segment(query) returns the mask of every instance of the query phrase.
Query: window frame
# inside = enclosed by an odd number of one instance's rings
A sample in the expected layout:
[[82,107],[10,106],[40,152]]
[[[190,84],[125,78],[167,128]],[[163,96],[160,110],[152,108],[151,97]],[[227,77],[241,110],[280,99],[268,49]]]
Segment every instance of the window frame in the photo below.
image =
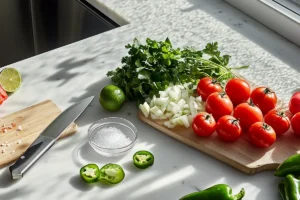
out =
[[300,12],[299,15],[290,10],[271,0],[224,0],[228,3],[255,19],[276,32],[283,36],[289,40],[300,46]]
[[[292,11],[288,8],[286,8],[278,3],[276,3],[276,0],[258,0],[265,4],[281,13],[287,17],[291,18],[290,19],[295,21],[296,22],[300,23],[300,11],[299,14],[297,14]],[[299,6],[300,8],[300,5]]]

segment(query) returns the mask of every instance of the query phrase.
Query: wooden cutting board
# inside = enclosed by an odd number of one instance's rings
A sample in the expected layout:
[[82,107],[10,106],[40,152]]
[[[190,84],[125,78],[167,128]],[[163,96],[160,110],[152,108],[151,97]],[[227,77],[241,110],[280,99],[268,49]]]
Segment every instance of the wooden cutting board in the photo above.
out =
[[[62,111],[50,100],[48,100],[32,106],[19,111],[8,115],[1,118],[0,124],[0,128],[11,126],[12,122],[16,125],[11,129],[6,131],[6,133],[0,130],[0,168],[5,166],[13,162],[19,158],[28,148],[32,143],[40,134]],[[77,125],[73,122],[62,134],[59,139],[60,139],[73,134],[77,131]],[[18,130],[20,125],[22,130]],[[1,151],[5,148],[5,152]]]
[[[191,127],[187,128],[178,126],[172,129],[169,129],[163,125],[164,121],[158,120],[154,120],[145,117],[141,111],[138,114],[140,119],[144,122],[166,134],[182,142],[227,164],[247,174],[255,174],[261,171],[270,170],[275,170],[284,160],[290,156],[300,152],[300,138],[294,135],[291,129],[282,136],[278,137],[274,144],[268,148],[258,148],[252,145],[248,140],[247,134],[243,133],[241,137],[236,141],[232,143],[228,143],[220,140],[216,133],[207,138],[199,137],[195,135]],[[259,86],[236,73],[235,74],[238,78],[244,79],[249,83],[252,90]],[[287,110],[287,106],[279,99],[275,108],[280,109]],[[286,114],[290,117],[291,113],[287,112]]]
[[220,140],[216,133],[207,138],[198,137],[194,133],[191,127],[187,128],[178,126],[172,129],[169,129],[163,125],[163,121],[148,119],[139,111],[139,118],[144,122],[166,134],[172,137],[217,159],[247,174],[254,174],[266,170],[274,170],[278,167],[280,163],[293,154],[300,153],[300,138],[295,136],[290,130],[282,136],[277,138],[276,142],[268,148],[264,149],[255,147],[248,141],[246,132],[238,140],[233,143],[227,143]]

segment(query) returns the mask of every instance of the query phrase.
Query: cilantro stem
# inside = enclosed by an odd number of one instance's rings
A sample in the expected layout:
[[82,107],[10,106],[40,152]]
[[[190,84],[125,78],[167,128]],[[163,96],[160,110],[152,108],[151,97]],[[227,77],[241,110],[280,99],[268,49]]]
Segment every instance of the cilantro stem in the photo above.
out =
[[201,58],[197,58],[187,57],[187,59],[197,60],[210,65],[215,67],[216,68],[224,69],[228,72],[234,77],[235,77],[235,74],[230,70],[233,68],[229,68],[225,66],[220,65],[209,60],[208,60]]
[[239,66],[235,67],[231,67],[228,69],[242,69],[249,68],[249,66]]
[[[225,78],[225,76],[230,74],[231,75],[233,74],[227,73],[229,72],[223,74],[217,78],[217,81],[221,81],[224,76]],[[234,73],[233,76],[235,77]]]

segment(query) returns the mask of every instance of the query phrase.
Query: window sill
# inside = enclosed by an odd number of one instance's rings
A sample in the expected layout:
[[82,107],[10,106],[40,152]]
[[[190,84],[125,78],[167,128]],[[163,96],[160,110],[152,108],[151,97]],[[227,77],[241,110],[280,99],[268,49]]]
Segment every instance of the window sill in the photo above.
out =
[[277,2],[273,0],[224,0],[238,9],[242,11],[251,17],[255,19],[276,32],[298,45],[300,46],[300,39],[299,35],[300,31],[300,15],[297,14],[297,10],[292,10],[287,7],[284,7],[280,4],[281,0],[276,0]]

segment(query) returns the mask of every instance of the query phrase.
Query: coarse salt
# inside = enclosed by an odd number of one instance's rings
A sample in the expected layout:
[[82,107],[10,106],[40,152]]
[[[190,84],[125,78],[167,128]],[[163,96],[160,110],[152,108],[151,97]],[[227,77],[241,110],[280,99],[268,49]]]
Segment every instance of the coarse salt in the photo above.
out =
[[22,142],[23,141],[19,140],[18,139],[17,144],[21,144]]
[[5,153],[5,149],[2,149],[2,153]]
[[115,127],[106,127],[97,131],[97,132],[93,137],[93,141],[99,146],[103,148],[118,148],[123,147],[129,145],[132,141],[119,129]]

